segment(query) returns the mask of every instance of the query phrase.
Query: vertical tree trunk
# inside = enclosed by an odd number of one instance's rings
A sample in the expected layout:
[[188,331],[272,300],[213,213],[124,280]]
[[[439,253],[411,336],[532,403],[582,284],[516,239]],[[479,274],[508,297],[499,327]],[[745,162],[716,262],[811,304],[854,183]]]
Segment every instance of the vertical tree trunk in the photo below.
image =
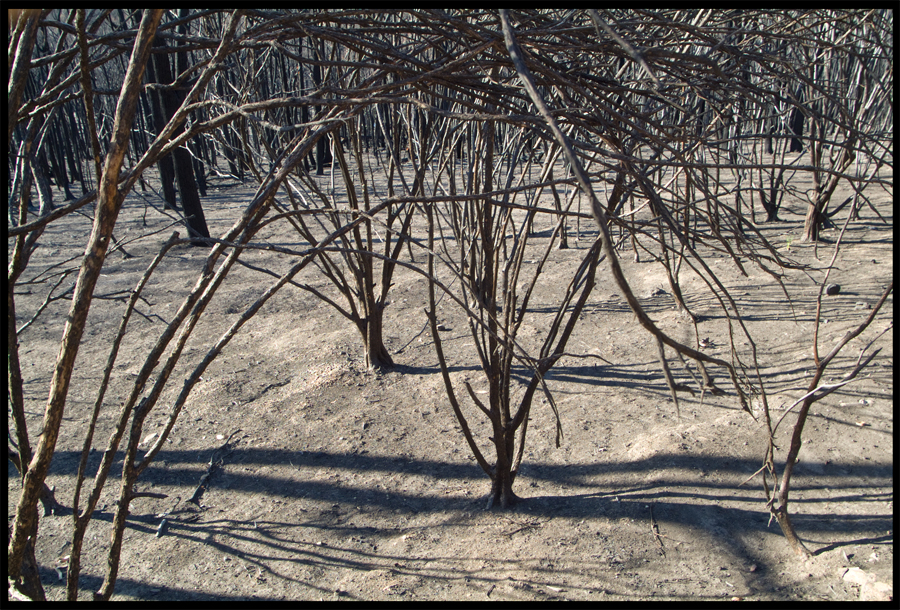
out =
[[39,202],[39,216],[42,216],[54,209],[49,181],[44,171],[45,164],[40,162],[40,160],[36,158],[32,160],[31,167],[32,174],[37,190]]
[[[496,460],[492,475],[492,487],[489,502],[491,506],[499,502],[502,509],[508,509],[517,499],[512,490],[514,476],[512,472],[515,429],[510,424],[509,399],[503,379],[503,360],[500,353],[505,350],[497,343],[498,323],[496,315],[489,315],[487,321],[489,329],[488,344],[489,390],[489,404]],[[481,235],[482,263],[480,293],[481,301],[488,312],[497,312],[497,278],[495,272],[493,205],[488,198],[482,204]],[[483,191],[488,192],[493,191],[494,148],[495,125],[489,120],[484,129],[483,141],[486,148],[483,172]]]
[[[165,209],[177,210],[175,187],[175,173],[172,155],[167,155],[156,162],[159,173]],[[149,94],[150,107],[156,134],[161,133],[167,123],[161,103],[161,92],[151,92]],[[154,65],[158,61],[154,55],[154,60],[148,63],[147,70],[149,82],[160,83]]]
[[77,131],[75,127],[75,111],[74,109],[66,115],[68,115],[68,121],[61,121],[62,131],[62,139],[64,147],[64,157],[68,164],[72,180],[80,183],[82,190],[82,195],[86,194],[89,190],[85,182],[80,166],[82,156],[77,153],[79,146],[77,142]]
[[383,341],[383,319],[384,305],[379,301],[375,301],[372,308],[369,312],[367,318],[359,323],[358,327],[363,339],[365,349],[367,368],[374,370],[383,370],[393,368],[395,364]]
[[[789,121],[789,127],[792,133],[790,148],[790,152],[803,152],[803,146],[802,139],[804,123],[804,116],[798,105],[791,110]],[[801,86],[797,92],[797,97],[798,103],[803,103],[803,90]]]
[[[316,153],[316,175],[324,175],[324,166],[331,163],[330,155],[327,146],[327,138],[322,138],[317,142]],[[317,88],[321,87],[321,66],[317,63],[312,66],[312,75],[314,84]],[[324,50],[313,46],[313,59],[318,62],[323,60]],[[315,110],[317,117],[322,111],[322,106],[316,106]]]
[[[560,250],[569,248],[568,243],[566,227],[566,217],[561,213],[563,210],[562,203],[555,185],[551,184],[551,190],[554,200],[555,209],[560,213],[557,219],[560,224],[560,242],[558,247]],[[552,182],[554,179],[554,174],[551,166],[547,174],[547,179]]]
[[70,188],[70,184],[64,161],[62,157],[63,153],[63,147],[61,143],[61,136],[58,130],[54,130],[47,136],[52,139],[53,145],[47,147],[47,157],[54,181],[59,188],[63,189],[66,200],[71,200],[75,198]]
[[194,174],[198,190],[201,197],[207,196],[207,187],[204,164],[200,159],[195,156],[192,159]]
[[[196,238],[206,238],[210,236],[206,223],[195,179],[191,156],[185,147],[181,146],[173,151],[173,157],[175,173],[175,180],[181,200],[188,230],[191,237]],[[161,90],[161,105],[166,123],[174,116],[184,99],[184,90]],[[164,84],[172,83],[174,79],[169,64],[168,55],[161,53],[157,53],[153,57],[157,80]],[[155,48],[165,48],[165,42],[161,39],[157,39],[154,43]],[[183,124],[174,130],[172,137],[176,137],[183,132]],[[192,242],[194,246],[209,245],[202,242]]]
[[819,237],[819,231],[826,217],[826,210],[831,197],[839,182],[841,173],[856,159],[853,150],[856,138],[851,134],[846,141],[838,159],[833,165],[834,173],[829,174],[824,186],[814,202],[810,204],[805,220],[803,241],[817,241]]

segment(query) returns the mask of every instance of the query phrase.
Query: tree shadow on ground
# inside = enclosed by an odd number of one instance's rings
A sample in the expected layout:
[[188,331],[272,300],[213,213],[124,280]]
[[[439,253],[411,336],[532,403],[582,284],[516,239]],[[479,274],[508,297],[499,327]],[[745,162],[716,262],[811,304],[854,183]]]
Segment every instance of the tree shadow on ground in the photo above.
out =
[[[256,519],[222,518],[215,512],[193,507],[171,515],[165,535],[213,547],[223,555],[236,557],[271,578],[284,579],[312,594],[332,595],[334,591],[304,576],[312,569],[348,569],[365,573],[390,566],[393,572],[457,583],[463,578],[489,586],[496,578],[472,568],[467,559],[433,552],[419,558],[377,549],[388,539],[420,530],[446,536],[483,511],[483,498],[449,498],[439,492],[428,496],[394,489],[378,490],[339,481],[306,480],[305,469],[364,474],[403,475],[433,479],[434,486],[445,481],[490,486],[476,465],[465,463],[322,451],[294,451],[238,448],[226,459],[224,475],[214,470],[205,499],[213,508],[222,494],[259,494],[282,499],[281,507],[302,499],[309,510],[293,511],[290,519],[271,520],[269,512]],[[644,460],[580,464],[527,463],[516,487],[523,499],[510,511],[497,515],[539,524],[553,518],[580,520],[608,519],[650,522],[650,514],[665,532],[680,525],[712,540],[740,565],[759,562],[758,550],[748,542],[748,534],[780,533],[769,524],[762,491],[755,485],[740,488],[739,484],[759,467],[758,460],[675,454],[658,454]],[[794,505],[803,509],[792,517],[799,533],[825,546],[816,553],[852,544],[892,544],[892,535],[872,536],[872,532],[892,531],[893,515],[856,513],[836,515],[814,508],[836,502],[853,503],[890,501],[893,470],[891,465],[834,463],[815,467],[824,475],[794,477]],[[194,451],[161,451],[159,458],[167,467],[151,467],[141,479],[140,486],[183,488],[182,497],[188,497],[208,464]],[[143,599],[265,599],[242,595],[203,594],[179,588],[122,580],[116,591]],[[386,511],[412,517],[432,514],[429,524],[381,528],[352,522]],[[537,568],[529,562],[530,586],[563,586],[571,575],[555,567]],[[130,530],[154,536],[160,520],[158,514],[136,512],[127,519]],[[775,590],[785,584],[764,568],[753,576],[757,590]],[[289,477],[260,475],[256,469],[293,464]],[[330,540],[372,540],[372,545],[320,543],[317,531],[330,533]],[[523,569],[525,559],[491,559],[502,564],[496,569]],[[99,589],[101,578],[86,574],[81,579],[82,591]],[[586,558],[582,568],[595,564],[598,571],[608,570],[611,558]],[[609,595],[635,595],[622,583],[621,590],[605,585]],[[111,523],[112,511],[97,511],[95,520]],[[654,472],[669,473],[649,481],[634,481]],[[42,578],[57,579],[52,569],[44,568]],[[541,494],[543,487],[553,485],[555,491]],[[618,568],[629,569],[629,558]],[[240,464],[240,472],[228,467]]]

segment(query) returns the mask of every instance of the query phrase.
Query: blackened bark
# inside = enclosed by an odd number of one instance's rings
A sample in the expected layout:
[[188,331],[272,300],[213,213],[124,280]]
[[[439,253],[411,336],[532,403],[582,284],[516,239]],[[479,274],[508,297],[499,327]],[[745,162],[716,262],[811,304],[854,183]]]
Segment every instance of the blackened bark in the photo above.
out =
[[[306,89],[303,64],[303,49],[304,47],[302,39],[298,45],[298,55],[300,64],[298,70],[298,83],[300,97],[306,95]],[[300,123],[306,123],[308,120],[309,111],[307,105],[300,106]],[[310,168],[308,157],[304,157],[303,162],[304,171],[308,173]]]
[[[185,147],[181,146],[172,153],[175,173],[175,181],[183,208],[189,235],[194,238],[206,238],[210,237],[195,179],[191,156]],[[183,102],[185,94],[184,90],[180,88],[160,90],[161,106],[166,123],[171,119]],[[172,83],[174,79],[169,64],[168,55],[156,52],[153,56],[153,62],[158,82],[162,84]],[[165,42],[161,39],[154,41],[154,48],[165,48]],[[176,137],[183,132],[183,124],[174,129],[172,137]],[[193,246],[208,245],[204,242],[192,242]]]
[[856,140],[856,136],[852,134],[845,143],[832,167],[835,172],[829,175],[814,201],[809,205],[804,225],[803,242],[818,241],[820,229],[827,219],[827,209],[831,198],[841,178],[841,174],[855,159],[855,154],[853,150]]
[[515,476],[515,474],[507,469],[497,469],[494,474],[491,491],[486,508],[489,509],[498,504],[500,505],[501,509],[505,510],[517,503],[520,498],[512,491],[512,486]]
[[[560,242],[558,246],[559,249],[568,249],[568,244],[566,226],[566,219],[564,215],[562,215],[562,203],[555,185],[551,184],[551,190],[554,200],[555,209],[561,214],[557,217],[560,224]],[[548,174],[548,180],[554,180],[553,172],[551,168]]]
[[803,152],[803,146],[801,138],[803,133],[804,117],[802,113],[796,108],[791,112],[790,123],[791,132],[795,135],[791,139],[790,152]]
[[[187,150],[182,147],[174,151],[176,175],[176,181],[181,199],[188,227],[191,237],[200,238],[209,238],[210,234],[206,223],[196,182],[194,177],[192,160]],[[192,246],[211,246],[206,242],[192,242]]]
[[[167,154],[157,162],[165,208],[168,209],[177,210],[175,187],[175,173],[172,156]],[[157,135],[163,130],[167,122],[163,112],[159,93],[149,93],[150,105],[155,131]],[[159,82],[154,65],[157,61],[154,55],[154,61],[148,62],[147,70],[149,82]]]
[[781,200],[783,196],[782,188],[783,176],[785,170],[782,168],[779,173],[777,179],[773,180],[768,195],[763,188],[759,192],[761,202],[766,213],[766,222],[774,222],[779,221],[777,214],[780,207]]
[[62,156],[63,154],[63,148],[61,144],[61,136],[59,130],[53,130],[49,135],[53,142],[53,145],[47,147],[49,165],[50,163],[51,173],[57,186],[63,189],[67,201],[75,198],[74,194],[71,192],[69,179]]
[[73,108],[72,112],[67,113],[68,121],[61,121],[62,131],[62,137],[64,148],[64,157],[68,164],[72,180],[80,183],[82,190],[82,194],[86,194],[90,190],[85,183],[83,174],[80,167],[80,161],[82,156],[77,153],[79,146],[77,140],[78,131],[75,125],[75,112]]
[[[791,139],[790,152],[802,152],[803,148],[802,137],[805,117],[799,107],[795,106],[791,111],[789,122],[789,127],[794,136]],[[803,93],[802,88],[797,91],[797,100],[802,103]]]
[[207,187],[204,164],[196,157],[192,159],[195,177],[200,196],[204,197],[207,196]]
[[384,305],[380,302],[376,302],[368,318],[359,322],[358,327],[364,342],[368,369],[382,370],[394,368],[395,364],[383,342],[383,319]]
[[[332,161],[331,155],[327,145],[327,138],[322,138],[317,142],[316,155],[316,175],[323,175],[325,165],[331,165]],[[317,88],[321,87],[321,67],[317,64],[313,65],[312,74],[314,83]],[[318,49],[314,49],[314,59],[318,61],[322,59],[321,54]],[[321,113],[323,108],[316,105],[315,110],[317,117]]]

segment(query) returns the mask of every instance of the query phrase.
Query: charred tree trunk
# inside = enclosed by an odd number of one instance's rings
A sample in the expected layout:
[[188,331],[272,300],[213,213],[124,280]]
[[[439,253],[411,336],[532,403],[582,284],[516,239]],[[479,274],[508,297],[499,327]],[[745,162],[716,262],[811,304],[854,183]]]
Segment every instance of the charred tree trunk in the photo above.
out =
[[381,370],[393,368],[395,364],[383,341],[383,325],[384,305],[380,300],[376,300],[372,294],[372,305],[368,313],[367,318],[358,322],[357,326],[362,336],[365,349],[367,367],[373,370]]
[[[789,127],[792,134],[790,146],[790,152],[803,152],[803,146],[802,140],[804,123],[804,115],[799,106],[795,106],[791,111],[789,121]],[[802,104],[803,98],[803,91],[801,87],[797,92],[797,102]]]
[[[165,209],[177,210],[175,187],[175,173],[172,155],[167,155],[158,161],[157,166],[159,174]],[[149,92],[149,98],[151,111],[156,134],[161,133],[167,123],[161,103],[161,92]],[[155,55],[153,61],[147,63],[148,81],[159,83],[161,82],[156,73],[154,65],[157,60]]]
[[781,188],[784,171],[783,167],[779,172],[778,177],[772,179],[768,195],[763,188],[759,192],[761,203],[766,213],[766,218],[765,222],[775,222],[779,221],[777,214],[780,206],[781,194]]
[[64,147],[62,143],[62,137],[59,131],[54,130],[50,136],[56,144],[48,147],[48,158],[54,180],[59,187],[63,189],[66,200],[76,199],[70,188],[70,181],[66,170],[64,156]]
[[[365,253],[371,251],[374,245],[371,227],[366,223],[364,236],[362,228],[356,227],[352,233],[358,252],[354,266],[359,296],[359,305],[364,317],[355,319],[365,347],[367,367],[374,370],[392,369],[395,365],[384,344],[383,335],[383,322],[385,305],[394,267],[391,261],[390,239],[385,245],[385,252],[387,259],[382,264],[381,290],[376,294],[376,288],[380,284],[375,280],[374,257]],[[359,210],[360,204],[355,192],[347,158],[338,132],[331,134],[334,141],[335,157],[348,190],[348,196],[351,207]],[[361,164],[361,143],[357,132],[349,141],[356,159]],[[397,256],[407,230],[410,217],[407,215],[407,221],[401,230],[393,257]],[[394,217],[389,211],[388,216]]]
[[[210,238],[197,187],[191,156],[185,147],[181,146],[174,151],[172,157],[174,162],[175,180],[181,200],[188,230],[192,238]],[[184,100],[184,90],[181,88],[160,90],[161,105],[167,123],[176,112]],[[152,57],[158,81],[162,84],[168,84],[174,82],[167,55],[162,53],[157,53]],[[154,48],[165,48],[165,43],[161,38],[154,42]],[[177,137],[183,130],[183,124],[175,129],[172,137]],[[196,241],[192,245],[209,245],[205,242]]]
[[[554,200],[555,209],[560,213],[557,220],[560,225],[560,242],[558,247],[560,250],[569,248],[566,227],[566,218],[563,213],[563,208],[561,200],[555,185],[551,183],[551,190]],[[548,180],[553,181],[554,177],[552,167],[551,167],[547,175]]]
[[[331,165],[332,161],[326,138],[322,138],[317,142],[316,151],[316,175],[324,175],[324,169],[325,165]],[[312,68],[312,75],[314,84],[317,88],[321,87],[322,82],[321,69],[320,63],[315,63]],[[316,62],[322,61],[324,53],[320,48],[313,47],[313,57]],[[320,115],[323,110],[323,106],[315,106],[316,116]]]
[[847,140],[832,168],[834,173],[829,174],[823,187],[818,194],[815,201],[810,204],[805,220],[803,241],[818,241],[819,233],[821,227],[827,219],[826,211],[831,198],[840,180],[840,176],[855,159],[855,154],[853,150],[856,140],[852,134]]
[[195,177],[200,196],[203,197],[207,196],[207,187],[205,170],[203,162],[201,161],[195,156],[192,160]]
[[72,180],[80,183],[82,190],[82,194],[86,194],[90,190],[85,183],[84,177],[80,167],[81,155],[77,154],[78,147],[77,138],[77,131],[75,128],[75,110],[73,109],[68,113],[68,120],[61,122],[62,128],[63,155],[69,166],[69,170],[71,174]]

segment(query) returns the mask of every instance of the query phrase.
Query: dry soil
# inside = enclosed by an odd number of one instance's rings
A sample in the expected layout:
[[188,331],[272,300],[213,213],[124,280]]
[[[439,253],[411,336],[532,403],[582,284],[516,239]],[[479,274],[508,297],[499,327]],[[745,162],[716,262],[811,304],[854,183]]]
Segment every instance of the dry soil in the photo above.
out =
[[[157,461],[139,480],[138,490],[167,496],[133,501],[114,600],[650,600],[848,600],[885,598],[893,582],[893,361],[891,332],[879,339],[880,355],[857,381],[833,393],[813,406],[791,492],[793,521],[814,557],[799,561],[769,515],[759,475],[767,440],[762,423],[740,409],[732,388],[723,396],[682,395],[678,416],[658,363],[653,338],[639,329],[604,265],[568,351],[605,359],[563,358],[547,377],[562,420],[562,446],[554,447],[554,416],[544,398],[534,404],[523,468],[514,489],[523,500],[510,511],[484,510],[489,481],[471,457],[448,403],[425,319],[426,286],[418,275],[398,269],[386,315],[386,338],[398,367],[387,373],[367,372],[358,333],[337,312],[308,292],[289,287],[272,299],[203,375]],[[816,299],[838,231],[825,231],[830,244],[799,244],[804,204],[788,200],[778,222],[759,226],[779,252],[813,268],[783,278],[794,311],[778,283],[751,263],[745,276],[723,255],[709,254],[709,263],[735,297],[756,346],[775,418],[802,395],[814,366],[812,348]],[[130,290],[170,232],[169,220],[130,195],[115,234],[120,241],[158,231],[110,256],[91,313],[49,481],[62,505],[71,506],[72,482],[97,384],[122,307],[121,291]],[[828,282],[841,284],[841,294],[822,298],[819,354],[863,320],[892,279],[893,206],[889,194],[872,190],[873,202],[886,224],[867,206],[850,226]],[[205,259],[205,248],[177,247],[152,280],[122,349],[89,464],[95,470],[117,411],[150,345],[194,281]],[[186,347],[185,362],[142,433],[158,433],[183,378],[234,319],[273,281],[271,277],[240,266],[228,278]],[[30,426],[38,430],[68,301],[60,300],[20,336]],[[536,346],[564,285],[596,233],[583,220],[579,240],[571,223],[570,250],[553,250],[521,333],[523,343]],[[621,254],[625,273],[653,319],[679,341],[695,341],[693,325],[676,311],[662,268],[655,262],[633,263],[630,251]],[[74,215],[48,229],[27,273],[59,271],[77,264],[91,221]],[[48,597],[62,600],[71,515],[42,517],[37,553]],[[465,318],[446,299],[440,311],[444,346],[455,382],[470,380],[476,392],[484,386]],[[731,351],[726,319],[697,276],[682,272],[683,289],[708,353],[728,359]],[[101,584],[118,481],[112,479],[88,532],[80,587],[85,598]],[[203,202],[213,235],[230,226],[253,193],[249,186],[219,184]],[[869,331],[851,342],[825,377],[833,382],[852,368],[864,343],[892,322],[892,296]],[[20,327],[46,298],[46,286],[21,285],[17,301]],[[250,261],[279,271],[293,259],[266,251],[247,255]],[[20,480],[11,464],[8,469],[8,520],[12,518]],[[789,413],[779,429],[777,463],[781,466],[793,417]],[[284,245],[303,245],[281,229],[262,238]],[[329,290],[318,271],[310,266],[299,280]],[[750,363],[748,339],[735,334],[735,348]],[[206,488],[196,506],[187,502],[209,470]],[[730,388],[725,371],[712,369],[720,388]],[[512,393],[519,396],[528,377],[522,368]],[[538,243],[548,235],[549,220],[541,220]],[[691,382],[679,364],[673,370],[679,382]],[[483,424],[473,424],[481,441],[487,434]]]

